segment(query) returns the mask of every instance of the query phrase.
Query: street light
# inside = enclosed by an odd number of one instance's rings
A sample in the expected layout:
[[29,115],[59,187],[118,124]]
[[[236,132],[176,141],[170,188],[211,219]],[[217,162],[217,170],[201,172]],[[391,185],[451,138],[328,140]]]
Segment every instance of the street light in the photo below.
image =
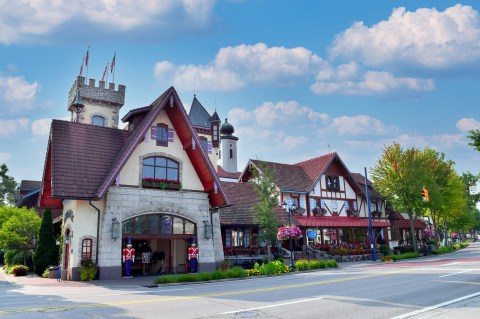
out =
[[[283,201],[282,206],[283,210],[288,213],[289,223],[289,227],[291,227],[291,216],[294,211],[296,211],[297,207],[295,203],[293,203],[291,207],[288,207],[288,205],[286,201]],[[293,272],[294,268],[294,260],[293,249],[292,238],[290,235],[289,239],[290,257],[291,255],[290,262],[290,267]]]

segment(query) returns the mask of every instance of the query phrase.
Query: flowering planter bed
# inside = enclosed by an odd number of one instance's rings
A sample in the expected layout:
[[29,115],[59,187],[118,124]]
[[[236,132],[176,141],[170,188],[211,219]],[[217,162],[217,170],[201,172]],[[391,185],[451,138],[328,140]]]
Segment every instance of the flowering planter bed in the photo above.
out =
[[155,189],[168,190],[178,190],[178,191],[182,189],[182,184],[178,181],[159,180],[157,179],[145,179],[143,180],[142,181],[142,187],[145,188]]
[[[357,261],[372,260],[372,255],[370,254],[362,254],[360,255],[349,255],[345,256],[335,255],[331,258],[338,262],[352,262]],[[383,254],[378,253],[376,254],[377,260],[381,260],[383,255]]]

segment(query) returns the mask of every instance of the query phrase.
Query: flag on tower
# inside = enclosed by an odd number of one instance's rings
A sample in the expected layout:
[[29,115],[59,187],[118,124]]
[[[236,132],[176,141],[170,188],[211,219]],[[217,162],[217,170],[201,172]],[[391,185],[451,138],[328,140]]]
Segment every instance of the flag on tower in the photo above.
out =
[[85,57],[82,58],[82,63],[80,67],[80,70],[79,75],[82,76],[83,70],[83,68]]
[[88,66],[89,56],[89,52],[90,46],[89,46],[86,53],[85,60],[85,65]]
[[112,74],[115,67],[115,65],[116,53],[115,53],[110,66],[110,71]]
[[103,73],[102,80],[103,82],[107,73],[108,68],[108,64],[107,64]]

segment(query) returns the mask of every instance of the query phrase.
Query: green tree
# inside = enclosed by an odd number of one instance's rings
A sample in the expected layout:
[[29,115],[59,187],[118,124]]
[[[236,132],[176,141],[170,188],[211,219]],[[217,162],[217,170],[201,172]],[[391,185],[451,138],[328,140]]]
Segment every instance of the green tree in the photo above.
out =
[[14,178],[8,175],[7,176],[8,169],[6,165],[7,164],[3,164],[1,165],[0,166],[0,206],[4,205],[6,203],[12,205],[13,205],[15,201],[14,199],[15,191],[17,187],[17,183],[15,182]]
[[48,209],[44,211],[38,236],[38,240],[33,257],[34,267],[35,273],[41,276],[47,267],[53,265],[57,265],[58,259],[58,249],[56,246],[56,241],[54,235],[53,223],[52,218],[52,211]]
[[478,130],[471,130],[469,131],[469,135],[467,136],[472,142],[467,145],[473,146],[476,150],[480,151],[480,130],[476,129]]
[[272,259],[271,250],[271,245],[277,241],[277,236],[278,228],[280,224],[275,213],[275,207],[278,206],[278,192],[275,185],[276,177],[276,172],[270,169],[263,163],[259,162],[259,170],[252,168],[255,179],[253,181],[254,189],[258,196],[259,202],[253,209],[255,214],[254,221],[259,225],[259,231],[258,240],[266,243],[269,263]]
[[25,257],[29,251],[33,251],[35,247],[35,240],[40,227],[41,221],[35,210],[26,208],[4,207],[2,214],[8,214],[8,218],[2,223],[0,230],[0,247],[4,250],[16,250],[25,252]]
[[405,150],[397,143],[384,148],[382,156],[371,170],[371,177],[376,189],[391,202],[394,209],[407,213],[409,217],[411,237],[411,246],[416,250],[417,244],[414,227],[414,220],[423,215],[425,208],[425,204],[421,198],[421,190],[426,185],[427,179],[426,171],[427,163],[426,159],[419,150],[413,147]]

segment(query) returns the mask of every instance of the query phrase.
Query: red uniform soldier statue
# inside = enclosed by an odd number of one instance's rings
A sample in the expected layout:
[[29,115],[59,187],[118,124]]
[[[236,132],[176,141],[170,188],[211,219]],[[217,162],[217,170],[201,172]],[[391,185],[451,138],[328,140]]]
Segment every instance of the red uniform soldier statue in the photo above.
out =
[[125,265],[125,276],[126,278],[130,278],[132,277],[130,273],[132,265],[135,259],[135,249],[133,248],[131,243],[127,243],[127,248],[124,248],[122,254],[123,262]]
[[199,252],[198,248],[197,248],[195,243],[192,243],[192,245],[188,250],[188,258],[190,266],[190,271],[191,273],[195,273],[197,271],[197,267]]

